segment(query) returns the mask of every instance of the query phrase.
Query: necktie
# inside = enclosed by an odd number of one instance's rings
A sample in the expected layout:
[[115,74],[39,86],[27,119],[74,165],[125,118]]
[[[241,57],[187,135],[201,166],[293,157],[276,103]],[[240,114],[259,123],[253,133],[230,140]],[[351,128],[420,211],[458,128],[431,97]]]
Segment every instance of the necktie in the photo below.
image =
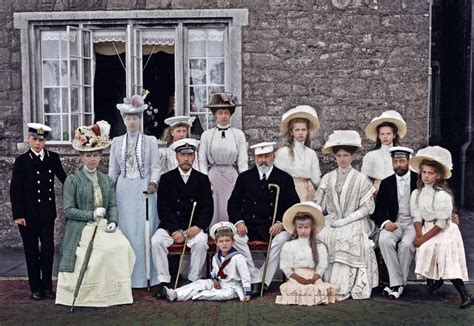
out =
[[400,196],[403,196],[405,193],[406,184],[406,180],[404,179],[400,179],[399,182],[398,193],[399,191]]
[[264,172],[261,180],[264,181],[268,180],[267,179],[266,175]]
[[221,128],[217,127],[218,131],[219,131],[223,132],[221,134],[221,138],[225,138],[225,131],[229,129],[229,127],[225,128]]

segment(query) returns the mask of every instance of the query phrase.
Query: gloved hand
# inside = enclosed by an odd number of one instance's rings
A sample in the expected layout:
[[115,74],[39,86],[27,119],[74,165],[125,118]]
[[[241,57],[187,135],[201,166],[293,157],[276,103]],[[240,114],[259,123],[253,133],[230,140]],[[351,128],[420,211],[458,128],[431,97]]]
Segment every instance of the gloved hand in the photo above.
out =
[[105,231],[108,233],[112,233],[116,231],[116,223],[114,222],[112,222],[108,224]]
[[149,182],[148,187],[148,192],[149,194],[153,194],[157,192],[157,184],[154,182]]
[[359,220],[363,218],[365,216],[358,210],[346,217],[335,221],[331,223],[331,227],[335,227],[336,228],[344,226],[348,224]]
[[97,221],[104,217],[106,212],[106,209],[103,207],[99,207],[94,210],[93,215],[94,219]]

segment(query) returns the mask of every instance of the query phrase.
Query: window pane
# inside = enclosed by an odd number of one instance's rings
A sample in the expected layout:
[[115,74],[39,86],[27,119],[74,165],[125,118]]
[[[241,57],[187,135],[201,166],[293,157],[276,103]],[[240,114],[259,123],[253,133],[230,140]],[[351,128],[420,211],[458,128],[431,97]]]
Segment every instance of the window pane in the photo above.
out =
[[68,113],[68,89],[66,88],[62,88],[61,91],[62,95],[61,99],[62,105],[62,112],[64,113]]
[[68,79],[67,78],[67,61],[63,60],[62,62],[61,60],[61,67],[60,84],[62,86],[67,86]]
[[78,101],[79,97],[78,91],[78,87],[72,87],[71,90],[71,110],[74,114],[74,112],[78,112],[79,108],[78,105],[79,105]]
[[43,64],[43,85],[44,87],[53,86],[59,86],[59,78],[60,80],[59,73],[60,73],[59,68],[59,61],[44,61]]
[[47,113],[57,113],[61,112],[60,103],[60,89],[58,88],[45,88],[44,91],[44,112]]
[[191,103],[192,101],[191,107],[192,111],[197,112],[202,111],[205,104],[206,106],[207,102],[207,92],[206,87],[192,87],[191,90]]
[[[62,115],[62,120],[63,126],[62,124],[63,130],[62,135],[63,141],[69,141],[69,135],[67,131],[68,129],[68,115]],[[73,133],[74,131],[76,129],[73,129]]]
[[78,47],[77,32],[73,30],[71,30],[70,33],[69,41],[70,45],[70,55],[73,56],[78,56],[79,52],[78,51]]
[[78,73],[78,64],[77,60],[71,60],[71,75],[70,73],[71,79],[71,84],[73,85],[77,85],[79,84]]
[[208,30],[208,56],[211,57],[223,57],[224,55],[224,31],[222,30]]
[[93,123],[92,119],[92,115],[91,114],[88,114],[84,115],[84,125],[92,125]]
[[91,102],[91,97],[92,89],[89,87],[85,87],[83,88],[84,96],[84,100],[83,107],[85,112],[91,112],[92,107]]
[[225,92],[225,87],[223,86],[212,86],[210,87],[209,88],[209,99],[212,94]]
[[191,76],[190,84],[193,85],[205,85],[206,83],[206,60],[204,59],[190,59],[190,78]]
[[59,40],[55,40],[43,39],[41,43],[41,54],[43,59],[56,59],[60,57],[59,48]]
[[91,60],[87,59],[84,59],[83,63],[84,75],[84,79],[83,81],[84,85],[90,85],[92,84],[91,71]]
[[60,119],[60,115],[45,115],[45,124],[51,127],[53,129],[50,133],[51,140],[56,140],[60,141],[61,139],[61,132]]
[[222,85],[225,83],[224,68],[225,70],[224,59],[209,59],[209,70],[210,84],[215,84]]
[[91,49],[90,45],[91,37],[91,33],[89,32],[84,32],[82,33],[83,37],[83,45],[82,56],[86,58],[91,58]]
[[206,38],[207,40],[206,31],[204,30],[195,30],[191,29],[188,34],[189,40],[189,57],[205,57],[206,55]]

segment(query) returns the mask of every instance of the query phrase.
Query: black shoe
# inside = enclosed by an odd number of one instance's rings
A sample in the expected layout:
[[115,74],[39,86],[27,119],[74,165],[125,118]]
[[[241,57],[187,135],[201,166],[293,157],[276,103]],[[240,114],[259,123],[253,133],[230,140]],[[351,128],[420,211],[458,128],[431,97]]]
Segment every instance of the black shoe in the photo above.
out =
[[54,291],[50,290],[44,290],[43,293],[42,292],[44,298],[51,299],[55,299],[56,297],[56,293]]
[[31,295],[31,299],[38,301],[38,300],[42,300],[43,298],[42,292],[40,291],[36,291],[38,292],[33,292]]
[[[254,283],[252,284],[251,285],[251,296],[252,298],[259,297],[262,289],[262,283]],[[266,285],[264,285],[263,290],[263,294],[265,294],[265,293],[268,288]]]
[[434,288],[435,292],[439,290],[444,283],[444,280],[442,279],[438,279],[440,280],[435,280],[434,283]]
[[458,291],[461,297],[461,303],[459,307],[462,309],[469,307],[472,303],[473,299],[467,290],[463,281],[459,279],[454,279],[456,280],[451,280],[452,283]]
[[166,294],[165,287],[169,287],[171,285],[168,283],[162,283],[159,285],[161,285],[160,289],[156,295],[155,294],[156,299],[164,299],[166,298]]
[[434,280],[430,279],[427,279],[428,292],[431,296],[432,295],[436,293],[436,289]]

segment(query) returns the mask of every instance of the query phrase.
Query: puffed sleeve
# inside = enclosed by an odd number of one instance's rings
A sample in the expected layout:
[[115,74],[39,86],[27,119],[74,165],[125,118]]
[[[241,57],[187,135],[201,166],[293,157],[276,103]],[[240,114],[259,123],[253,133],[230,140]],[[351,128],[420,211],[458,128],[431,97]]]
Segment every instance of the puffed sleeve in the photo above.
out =
[[319,164],[319,160],[316,152],[312,149],[308,149],[306,150],[310,150],[312,154],[311,157],[311,180],[314,185],[315,186],[316,186],[320,183],[321,179],[321,173]]
[[292,256],[293,256],[291,248],[291,240],[290,242],[286,242],[283,246],[280,255],[280,268],[283,272],[288,279],[293,272],[293,263]]
[[317,244],[318,258],[318,262],[316,268],[316,273],[320,275],[321,276],[323,276],[328,266],[329,260],[328,252],[327,248],[325,244],[321,242],[318,242]]
[[374,166],[372,158],[371,152],[368,152],[365,156],[364,154],[361,170],[361,172],[366,175],[370,178],[374,178],[374,173],[373,168]]
[[417,222],[421,223],[423,222],[421,214],[419,207],[419,205],[417,202],[417,198],[420,190],[416,189],[412,192],[410,200],[410,208],[411,216],[413,217],[413,221],[414,223]]
[[442,229],[446,228],[448,222],[451,218],[452,213],[453,209],[453,200],[450,194],[445,191],[441,190],[442,191],[437,191],[435,195],[435,199],[433,204],[434,212],[434,216],[436,220],[435,224]]

